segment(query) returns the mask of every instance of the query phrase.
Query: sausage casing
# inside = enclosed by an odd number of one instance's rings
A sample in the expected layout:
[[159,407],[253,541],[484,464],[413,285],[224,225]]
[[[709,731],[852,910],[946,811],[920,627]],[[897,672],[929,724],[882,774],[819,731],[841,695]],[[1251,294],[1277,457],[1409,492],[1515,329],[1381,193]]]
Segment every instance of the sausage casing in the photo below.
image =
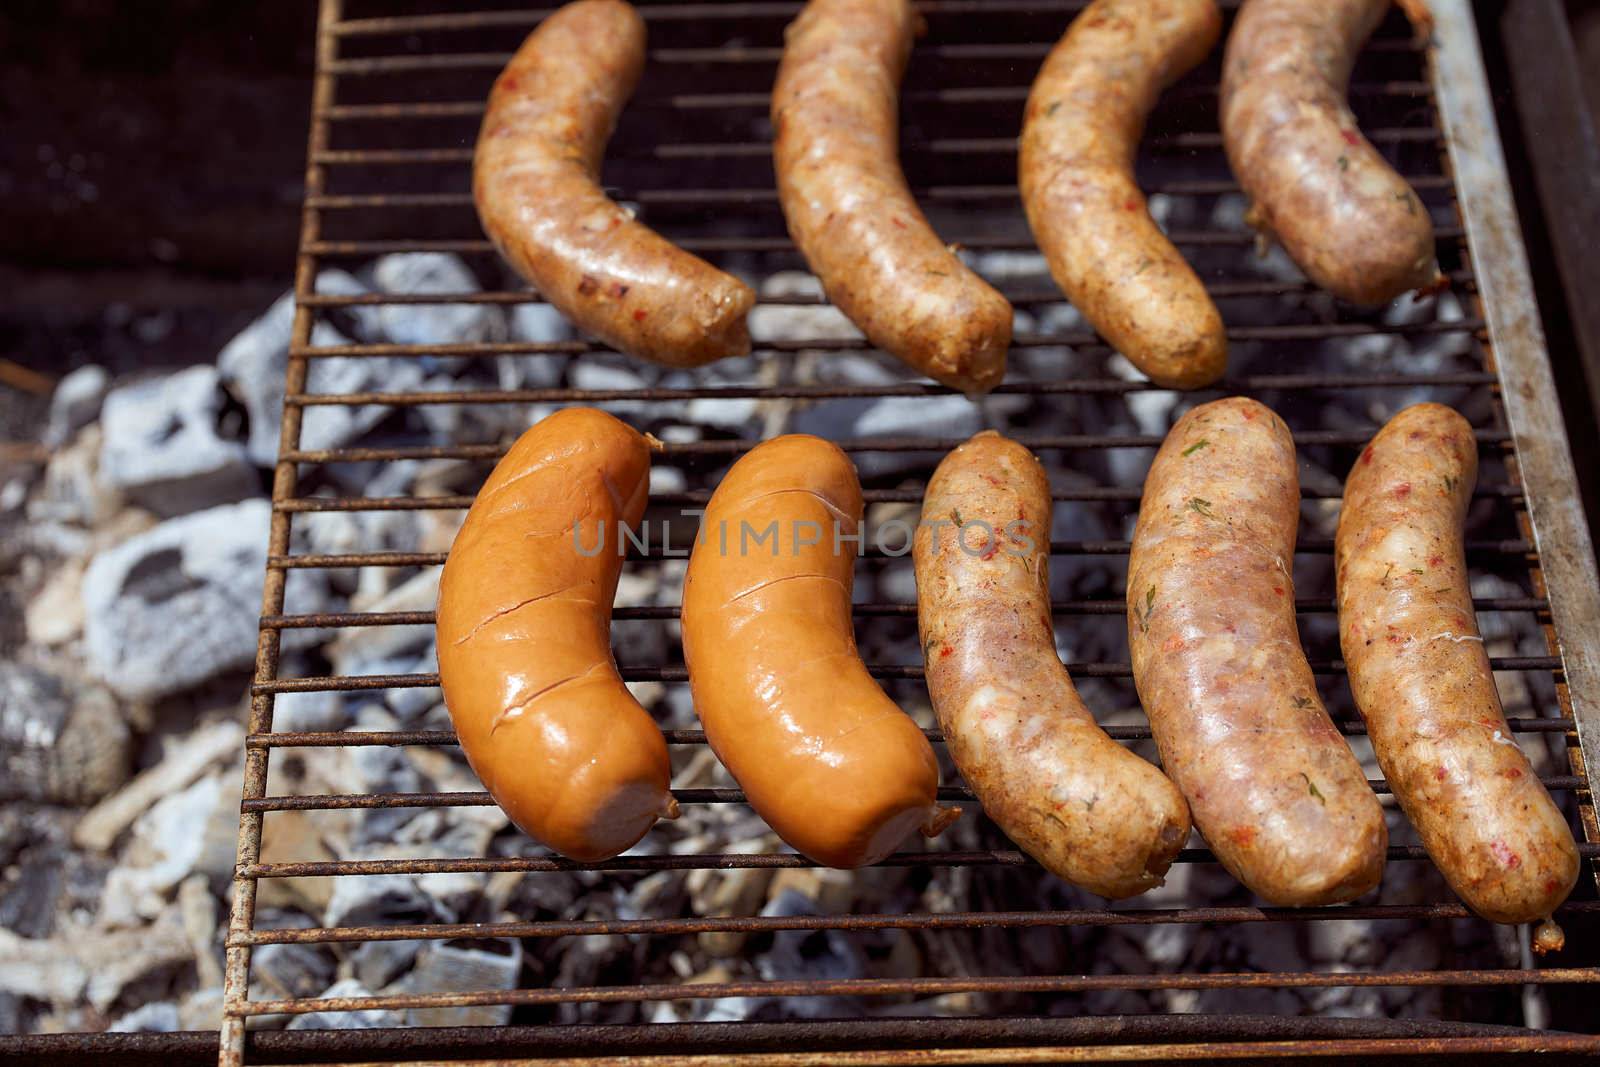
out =
[[475,202],[485,231],[516,271],[582,329],[622,351],[673,366],[691,366],[750,352],[746,318],[755,298],[752,288],[657,235],[608,198],[597,181],[603,153],[617,118],[641,75],[645,56],[645,27],[638,13],[624,0],[575,0],[548,16],[524,43],[494,84],[476,147],[473,178]]
[[[1226,46],[1221,93],[1221,125],[1232,170],[1253,202],[1252,221],[1281,241],[1289,255],[1314,282],[1342,299],[1364,305],[1382,304],[1407,291],[1435,287],[1439,281],[1431,219],[1415,192],[1361,133],[1345,98],[1355,56],[1390,7],[1390,0],[1249,0],[1240,9]],[[1407,13],[1422,12],[1419,0],[1406,0]]]
[[987,430],[957,448],[942,461],[928,485],[915,541],[918,612],[928,688],[951,755],[991,819],[1044,867],[1068,881],[1110,898],[1129,897],[1159,885],[1191,830],[1187,805],[1173,784],[1151,765],[1105,735],[1081,700],[1056,652],[1050,607],[1048,569],[1052,502],[1045,471],[1025,447]]
[[1459,414],[1438,404],[1418,404],[1396,414],[1364,450],[1347,480],[1336,542],[1337,577],[1342,645],[1355,697],[1386,778],[1434,861],[1459,896],[1476,912],[1492,920],[1514,924],[1547,918],[1572,890],[1580,861],[1570,828],[1513,737],[1504,716],[1486,651],[1477,628],[1467,576],[1462,528],[1477,473],[1477,447],[1471,427]]
[[918,827],[935,834],[953,814],[935,806],[939,770],[928,739],[870,676],[854,645],[850,592],[864,506],[855,468],[837,445],[809,435],[788,435],[761,444],[735,463],[712,494],[686,573],[682,612],[683,644],[693,698],[711,746],[756,809],[785,841],[817,862],[836,867],[855,867],[880,861]]
[[569,408],[545,418],[523,434],[492,472],[470,509],[442,569],[437,617],[438,659],[446,703],[468,761],[505,813],[524,831],[569,858],[591,863],[612,857],[635,843],[659,817],[676,817],[678,807],[668,791],[670,768],[663,734],[623,684],[612,657],[609,632],[613,601],[623,562],[618,523],[635,526],[643,516],[648,490],[649,450],[646,438],[608,414],[589,408]]
[[1295,451],[1289,430],[1269,408],[1246,398],[1227,398],[1186,412],[1169,432],[1148,475],[1131,551],[1128,582],[1128,622],[1134,677],[1168,773],[1189,802],[1195,823],[1227,869],[1249,888],[1277,905],[1301,906],[1346,901],[1373,888],[1380,878],[1388,839],[1382,810],[1355,757],[1324,709],[1298,636],[1291,568],[1300,506]]
[[936,236],[913,198],[898,164],[898,89],[920,20],[909,0],[812,0],[786,31],[784,51],[772,97],[775,163],[780,200],[790,233],[833,302],[876,345],[933,378],[969,394],[989,391],[1002,380],[1012,326],[1011,304],[972,271]]
[[1076,18],[1043,64],[1027,100],[1018,168],[1023,200],[1032,231],[1059,287],[1101,335],[1159,385],[1181,388],[1201,387],[1216,380],[1225,370],[1227,347],[1222,318],[1195,272],[1154,223],[1133,174],[1134,159],[1147,116],[1163,89],[1203,59],[1219,38],[1222,17],[1213,0],[1097,0]]

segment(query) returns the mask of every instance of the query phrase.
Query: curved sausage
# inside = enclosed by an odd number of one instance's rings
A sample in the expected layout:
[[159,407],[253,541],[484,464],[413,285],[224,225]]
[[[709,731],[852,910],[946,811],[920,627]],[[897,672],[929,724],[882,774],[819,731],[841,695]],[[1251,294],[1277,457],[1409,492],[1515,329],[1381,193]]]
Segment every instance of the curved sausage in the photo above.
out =
[[547,17],[526,40],[494,84],[477,143],[473,172],[475,204],[486,232],[512,267],[582,329],[621,351],[673,366],[693,366],[750,352],[746,318],[755,298],[752,288],[664,239],[608,198],[597,182],[603,153],[619,113],[638,80],[645,58],[645,27],[639,15],[624,0],[576,0]]
[[643,515],[648,490],[649,448],[646,438],[608,414],[585,407],[555,412],[524,433],[497,466],[478,494],[452,546],[441,576],[437,621],[438,663],[447,707],[468,761],[511,820],[542,843],[572,859],[595,863],[634,845],[659,817],[677,817],[677,804],[668,791],[670,768],[663,734],[623,684],[612,657],[609,635],[612,605],[623,561],[619,523],[634,527]]
[[1227,346],[1222,318],[1197,275],[1152,220],[1132,169],[1148,113],[1162,90],[1206,57],[1220,35],[1221,16],[1213,0],[1097,0],[1078,16],[1050,53],[1035,80],[1026,107],[1019,157],[1020,186],[1029,224],[1058,285],[1098,332],[1158,385],[1193,389],[1215,382],[1225,371]]
[[812,0],[785,32],[785,47],[772,97],[775,163],[780,200],[789,231],[834,304],[876,345],[931,377],[969,394],[987,392],[1001,381],[1012,328],[1011,304],[972,271],[936,236],[914,200],[898,164],[898,89],[920,21],[909,0]]
[[1189,808],[1173,784],[1154,767],[1108,737],[1083,704],[1056,652],[1049,597],[1048,567],[1052,503],[1045,471],[1025,447],[986,430],[948,454],[929,481],[915,543],[919,628],[925,653],[927,685],[952,757],[992,820],[1054,875],[1110,898],[1128,897],[1158,886],[1190,832]]
[[1277,905],[1302,906],[1347,901],[1375,887],[1381,876],[1388,838],[1382,809],[1352,752],[1328,716],[1298,638],[1291,567],[1300,508],[1294,443],[1284,422],[1260,403],[1237,396],[1203,405],[1186,413],[1169,432],[1148,475],[1131,551],[1128,582],[1129,631],[1134,677],[1168,773],[1188,800],[1196,824],[1226,868],[1250,889]]
[[1342,645],[1353,691],[1384,774],[1433,860],[1462,900],[1483,917],[1508,924],[1546,919],[1573,889],[1580,860],[1570,828],[1510,733],[1476,624],[1465,563],[1463,524],[1477,474],[1477,447],[1470,424],[1453,410],[1436,404],[1418,404],[1396,414],[1366,447],[1347,480],[1336,542],[1337,581]]
[[787,843],[823,865],[846,868],[876,863],[918,828],[931,837],[959,813],[935,806],[938,766],[927,738],[871,677],[855,649],[850,592],[864,506],[855,468],[838,446],[809,435],[789,435],[761,444],[736,462],[716,489],[707,507],[685,578],[682,612],[683,646],[695,705],[713,750],[744,790],[752,806]]
[[[1433,229],[1428,211],[1408,184],[1360,132],[1345,97],[1356,54],[1389,8],[1388,0],[1246,0],[1238,15],[1226,46],[1221,93],[1221,125],[1232,170],[1253,202],[1251,222],[1276,237],[1311,280],[1340,298],[1358,304],[1380,305],[1407,291],[1437,288],[1444,283],[1435,258]],[[1417,0],[1401,4],[1420,26],[1427,9]]]

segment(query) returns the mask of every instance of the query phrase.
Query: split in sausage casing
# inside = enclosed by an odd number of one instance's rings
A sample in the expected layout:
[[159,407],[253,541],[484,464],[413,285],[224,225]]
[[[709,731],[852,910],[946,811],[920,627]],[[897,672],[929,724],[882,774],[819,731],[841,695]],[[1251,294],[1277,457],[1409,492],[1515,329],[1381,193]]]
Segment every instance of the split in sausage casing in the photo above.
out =
[[915,202],[898,163],[898,88],[921,20],[909,0],[812,0],[785,32],[785,50],[773,91],[774,158],[780,200],[790,233],[832,301],[875,344],[930,377],[969,394],[987,392],[1002,380],[1012,327],[1012,309],[1007,300],[974,273],[936,235]]
[[938,765],[926,736],[873,679],[857,653],[852,626],[851,590],[864,504],[854,466],[837,445],[809,435],[788,435],[763,443],[736,462],[712,494],[686,574],[682,610],[683,644],[693,699],[710,745],[745,792],[752,806],[788,844],[820,863],[849,869],[883,859],[915,830],[936,835],[958,812],[937,807]]
[[1025,447],[987,430],[957,448],[942,461],[928,484],[915,543],[918,616],[929,692],[952,757],[990,819],[1047,869],[1068,881],[1115,900],[1157,887],[1190,833],[1189,808],[1175,787],[1160,771],[1105,735],[1079,697],[1056,651],[1050,606],[1048,570],[1052,501],[1044,469]]
[[645,59],[645,26],[637,12],[624,0],[575,0],[548,16],[524,43],[494,84],[477,143],[473,174],[475,203],[486,233],[517,272],[583,330],[623,352],[673,366],[693,366],[750,352],[747,315],[756,297],[750,287],[664,239],[606,196],[598,181],[604,149],[620,113],[639,78]]
[[1135,682],[1168,773],[1187,799],[1196,825],[1226,868],[1255,892],[1278,906],[1309,906],[1349,900],[1373,888],[1380,879],[1388,840],[1383,811],[1355,757],[1324,709],[1298,636],[1291,569],[1300,504],[1294,443],[1283,421],[1257,401],[1231,397],[1194,408],[1177,421],[1160,448],[1146,483],[1131,550],[1127,591],[1129,636]]
[[1227,346],[1223,320],[1196,273],[1155,224],[1133,175],[1134,160],[1147,117],[1162,90],[1204,58],[1218,40],[1222,18],[1213,0],[1096,0],[1074,20],[1037,75],[1028,99],[1020,145],[1019,170],[1023,201],[1032,231],[1059,287],[1098,332],[1158,385],[1194,389],[1214,382],[1226,370]]
[[619,524],[635,527],[643,515],[648,492],[649,448],[646,438],[608,414],[589,408],[569,408],[545,418],[523,434],[492,472],[470,509],[442,569],[436,626],[439,666],[446,704],[468,762],[512,821],[542,843],[574,860],[597,863],[629,848],[661,817],[677,817],[677,803],[668,792],[670,769],[665,739],[651,717],[629,693],[616,669],[609,638],[612,605],[623,562]]
[[1337,582],[1342,646],[1353,690],[1385,777],[1434,861],[1461,899],[1485,918],[1511,924],[1545,919],[1567,897],[1579,874],[1579,857],[1570,828],[1513,736],[1504,716],[1487,653],[1476,625],[1465,560],[1463,524],[1477,475],[1477,447],[1472,428],[1459,414],[1439,404],[1418,404],[1396,414],[1363,451],[1347,479],[1336,541]]

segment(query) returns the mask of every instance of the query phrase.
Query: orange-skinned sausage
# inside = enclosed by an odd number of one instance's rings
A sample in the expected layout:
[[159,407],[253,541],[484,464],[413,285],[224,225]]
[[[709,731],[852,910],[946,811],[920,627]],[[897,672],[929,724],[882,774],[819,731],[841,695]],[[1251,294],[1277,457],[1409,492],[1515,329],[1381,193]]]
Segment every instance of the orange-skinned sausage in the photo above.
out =
[[925,655],[927,685],[951,754],[988,816],[1030,855],[1061,878],[1112,899],[1132,896],[1159,885],[1190,832],[1189,811],[1179,791],[1157,769],[1108,737],[1080,699],[1056,651],[1050,606],[1048,570],[1052,501],[1045,471],[1025,447],[987,430],[948,454],[929,481],[915,543],[919,627]]
[[854,467],[838,446],[809,435],[789,435],[761,444],[733,465],[711,497],[687,571],[682,610],[683,645],[694,701],[711,746],[768,824],[791,846],[822,864],[846,868],[875,863],[916,830],[935,835],[957,812],[937,807],[938,764],[927,738],[871,677],[856,650],[851,615],[853,568],[864,503]]
[[512,266],[546,298],[585,331],[624,352],[673,366],[691,366],[750,352],[746,318],[755,296],[749,286],[660,237],[607,197],[597,181],[604,149],[624,104],[638,81],[645,59],[645,24],[624,0],[576,0],[550,15],[526,40],[494,84],[477,144],[474,163],[474,199],[486,232]]
[[[1366,305],[1383,304],[1407,291],[1436,288],[1442,281],[1436,262],[1433,229],[1427,210],[1407,183],[1360,132],[1345,97],[1356,54],[1390,7],[1390,0],[1247,0],[1239,11],[1226,47],[1221,94],[1221,124],[1230,165],[1253,204],[1251,222],[1277,239],[1311,280],[1344,300]],[[1424,0],[1403,0],[1401,5],[1420,30],[1429,24]]]
[[1096,0],[1074,20],[1041,68],[1029,95],[1020,145],[1019,170],[1023,201],[1032,230],[1058,285],[1098,332],[1158,385],[1180,388],[1198,388],[1219,379],[1225,369],[1228,346],[1221,316],[1197,275],[1151,218],[1132,168],[1147,116],[1162,90],[1206,57],[1220,35],[1221,16],[1213,0]]
[[1388,840],[1383,812],[1355,757],[1324,709],[1298,636],[1291,569],[1300,503],[1293,438],[1280,418],[1252,399],[1230,398],[1199,406],[1181,417],[1166,437],[1147,478],[1128,567],[1129,636],[1135,680],[1168,773],[1187,799],[1196,824],[1224,866],[1254,892],[1281,906],[1308,906],[1349,900],[1373,888],[1380,879]]
[[1477,447],[1471,427],[1459,414],[1438,404],[1419,404],[1394,415],[1363,452],[1347,480],[1336,544],[1341,639],[1351,685],[1385,776],[1429,853],[1456,893],[1477,913],[1497,922],[1518,923],[1546,919],[1574,887],[1580,861],[1570,828],[1514,739],[1505,719],[1486,652],[1476,624],[1465,563],[1463,523],[1477,475]]
[[1013,324],[1010,303],[973,272],[939,239],[916,204],[898,164],[898,89],[920,21],[909,0],[812,0],[785,32],[785,47],[772,97],[775,163],[781,204],[790,232],[833,303],[875,344],[931,377],[969,394],[987,392],[1002,380]]
[[605,412],[573,407],[553,414],[525,432],[496,467],[470,509],[443,568],[437,616],[438,659],[446,703],[468,761],[512,821],[542,843],[572,859],[591,863],[611,857],[633,845],[659,817],[676,817],[678,807],[668,791],[670,768],[665,741],[654,721],[631,695],[617,673],[609,638],[612,604],[622,565],[618,523],[635,526],[643,516],[648,490],[649,448],[646,438]]

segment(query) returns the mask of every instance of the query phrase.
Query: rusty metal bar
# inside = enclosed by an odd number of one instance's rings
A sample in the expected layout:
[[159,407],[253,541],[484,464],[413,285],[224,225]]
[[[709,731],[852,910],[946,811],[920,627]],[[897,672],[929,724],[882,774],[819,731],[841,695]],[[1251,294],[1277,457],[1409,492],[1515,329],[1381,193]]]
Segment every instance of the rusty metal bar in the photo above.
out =
[[[964,930],[991,928],[1057,928],[1088,925],[1137,926],[1188,924],[1225,924],[1403,919],[1430,921],[1473,918],[1463,904],[1439,904],[1370,906],[1346,905],[1315,908],[1239,907],[1159,909],[1119,909],[768,916],[713,916],[682,919],[636,919],[440,924],[406,924],[354,927],[277,929],[254,931],[241,938],[240,944],[331,944],[387,940],[446,940],[458,938],[547,938],[604,935],[641,936],[689,936],[711,932],[761,934],[781,931]],[[1563,904],[1558,916],[1600,914],[1600,901]]]
[[1489,986],[1541,984],[1589,984],[1600,982],[1600,968],[1574,968],[1313,973],[1301,972],[1262,972],[1191,974],[1130,974],[792,981],[760,981],[496,991],[446,994],[254,1001],[244,1007],[250,1015],[297,1014],[323,1011],[397,1010],[498,1004],[535,1005],[759,997],[937,995],[962,992],[987,993],[1063,993],[1108,990]]

